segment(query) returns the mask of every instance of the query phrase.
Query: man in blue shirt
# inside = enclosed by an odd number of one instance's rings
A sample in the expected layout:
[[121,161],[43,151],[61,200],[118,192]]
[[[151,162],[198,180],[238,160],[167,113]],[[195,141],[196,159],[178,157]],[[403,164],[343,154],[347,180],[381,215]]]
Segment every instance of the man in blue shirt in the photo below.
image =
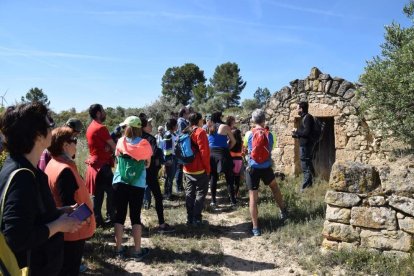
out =
[[287,212],[280,189],[276,182],[275,176],[272,167],[271,152],[274,143],[273,136],[269,131],[265,129],[265,114],[263,110],[257,109],[252,113],[252,122],[256,125],[251,131],[247,132],[244,140],[245,146],[248,150],[248,166],[246,170],[246,183],[249,190],[249,209],[253,225],[252,232],[254,236],[260,236],[261,232],[258,223],[258,210],[257,206],[258,196],[258,191],[260,180],[272,190],[273,197],[281,210],[281,214],[280,218],[283,223],[287,218]]

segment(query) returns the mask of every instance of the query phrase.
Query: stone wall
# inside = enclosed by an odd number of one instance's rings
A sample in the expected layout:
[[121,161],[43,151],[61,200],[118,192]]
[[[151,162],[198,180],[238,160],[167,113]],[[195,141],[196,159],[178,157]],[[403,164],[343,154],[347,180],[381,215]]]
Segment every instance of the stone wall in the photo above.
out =
[[265,110],[269,119],[268,124],[277,137],[277,144],[272,154],[276,170],[289,174],[297,174],[301,173],[298,156],[298,142],[291,137],[291,130],[298,126],[299,117],[296,108],[298,101],[307,101],[309,105],[309,113],[320,118],[333,118],[333,132],[335,159],[330,162],[329,167],[336,161],[343,161],[347,160],[365,163],[372,163],[387,158],[380,134],[375,132],[370,128],[373,124],[368,115],[360,113],[360,103],[355,94],[358,85],[337,77],[332,78],[329,74],[322,73],[318,68],[314,67],[308,77],[303,80],[296,79],[290,83],[290,87],[286,86],[272,96],[267,103]]
[[326,217],[322,234],[324,238],[322,245],[322,250],[334,250],[364,248],[400,257],[409,256],[414,239],[414,156],[408,156],[387,165],[374,166],[355,162],[336,162],[332,169],[329,185],[330,190],[326,192],[325,200],[327,204]]

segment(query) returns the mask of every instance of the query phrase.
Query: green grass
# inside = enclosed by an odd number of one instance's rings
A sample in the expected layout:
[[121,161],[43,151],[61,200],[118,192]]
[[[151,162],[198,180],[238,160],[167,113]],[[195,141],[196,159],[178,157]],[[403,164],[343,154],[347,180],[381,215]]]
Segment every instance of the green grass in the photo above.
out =
[[[289,220],[283,225],[279,219],[280,209],[276,206],[269,188],[261,185],[259,192],[259,223],[261,227],[264,242],[261,244],[262,250],[281,252],[288,258],[294,260],[310,273],[318,275],[331,275],[333,270],[350,275],[414,275],[414,258],[399,260],[368,251],[359,250],[351,252],[342,251],[323,254],[319,251],[322,240],[322,231],[326,208],[324,198],[328,186],[328,182],[317,179],[313,187],[299,194],[300,178],[287,177],[285,181],[278,181],[289,212]],[[147,228],[142,237],[149,237],[151,244],[151,258],[144,260],[146,264],[161,274],[173,272],[178,275],[217,275],[223,273],[224,261],[225,257],[220,238],[226,235],[240,225],[229,225],[228,220],[235,219],[243,220],[244,229],[250,229],[251,225],[248,207],[248,194],[243,186],[240,191],[241,198],[240,207],[235,210],[223,208],[219,213],[226,213],[226,218],[198,228],[186,226],[186,214],[184,196],[180,196],[172,203],[166,201],[164,214],[166,222],[174,226],[177,231],[170,235],[160,235],[154,230],[158,225],[156,213],[154,208],[142,211],[143,222]],[[122,263],[117,263],[113,258],[113,245],[107,244],[114,242],[113,228],[108,229],[98,229],[95,235],[87,244],[85,250],[85,260],[90,269],[87,274],[93,275],[100,274],[122,274],[127,272],[122,268]],[[80,172],[83,176],[87,168],[84,162],[88,154],[86,140],[81,140],[78,146],[77,163]],[[206,218],[217,213],[206,204],[204,213]],[[242,239],[234,246],[242,250],[246,247]],[[225,197],[226,192],[223,184],[218,184],[223,187],[218,196]],[[125,237],[131,237],[130,228],[125,231]]]

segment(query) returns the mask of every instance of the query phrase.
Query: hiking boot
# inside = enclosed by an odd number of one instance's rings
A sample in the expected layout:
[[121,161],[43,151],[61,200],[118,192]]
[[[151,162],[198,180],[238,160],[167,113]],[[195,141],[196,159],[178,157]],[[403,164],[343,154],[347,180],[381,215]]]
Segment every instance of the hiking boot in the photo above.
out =
[[253,236],[261,236],[261,232],[260,228],[253,228],[252,231]]
[[285,208],[281,210],[280,219],[283,224],[288,218],[288,215],[287,208]]
[[126,248],[123,245],[120,250],[116,250],[115,253],[115,258],[120,259],[125,259]]
[[161,233],[170,233],[175,232],[175,229],[168,224],[166,223],[161,227],[160,225],[157,229],[158,232]]
[[131,255],[131,257],[135,259],[137,261],[142,261],[144,257],[148,255],[150,251],[150,249],[148,248],[140,248],[142,249],[138,252],[133,252]]

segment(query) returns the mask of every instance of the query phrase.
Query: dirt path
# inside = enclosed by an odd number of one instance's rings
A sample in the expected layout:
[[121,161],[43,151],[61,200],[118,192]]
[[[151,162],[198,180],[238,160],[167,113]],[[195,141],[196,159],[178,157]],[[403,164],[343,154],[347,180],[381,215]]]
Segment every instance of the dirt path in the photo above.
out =
[[[119,267],[124,271],[116,275],[310,275],[311,273],[302,270],[295,260],[271,246],[265,235],[258,237],[252,237],[250,233],[251,227],[250,221],[246,218],[247,207],[238,207],[238,211],[245,215],[235,215],[235,211],[229,211],[230,206],[220,205],[224,208],[202,213],[208,222],[207,231],[215,231],[214,235],[204,237],[191,237],[191,241],[185,235],[181,235],[180,230],[170,236],[159,235],[155,237],[144,234],[142,240],[143,246],[151,248],[151,253],[142,263],[131,259],[121,260],[110,258],[106,260],[112,266]],[[177,253],[167,249],[160,248],[153,239],[164,239],[165,243],[173,241],[178,247],[187,243],[196,243],[197,239],[208,244],[216,244],[218,254],[212,253],[207,248],[207,252],[200,251],[195,253]],[[126,237],[126,245],[133,246],[133,241],[129,233]],[[206,260],[196,261],[190,259],[195,256]],[[129,219],[127,220],[126,231],[130,233]],[[114,246],[114,242],[107,242],[110,247]],[[220,258],[217,262],[209,259]],[[188,230],[182,226],[181,232]]]

